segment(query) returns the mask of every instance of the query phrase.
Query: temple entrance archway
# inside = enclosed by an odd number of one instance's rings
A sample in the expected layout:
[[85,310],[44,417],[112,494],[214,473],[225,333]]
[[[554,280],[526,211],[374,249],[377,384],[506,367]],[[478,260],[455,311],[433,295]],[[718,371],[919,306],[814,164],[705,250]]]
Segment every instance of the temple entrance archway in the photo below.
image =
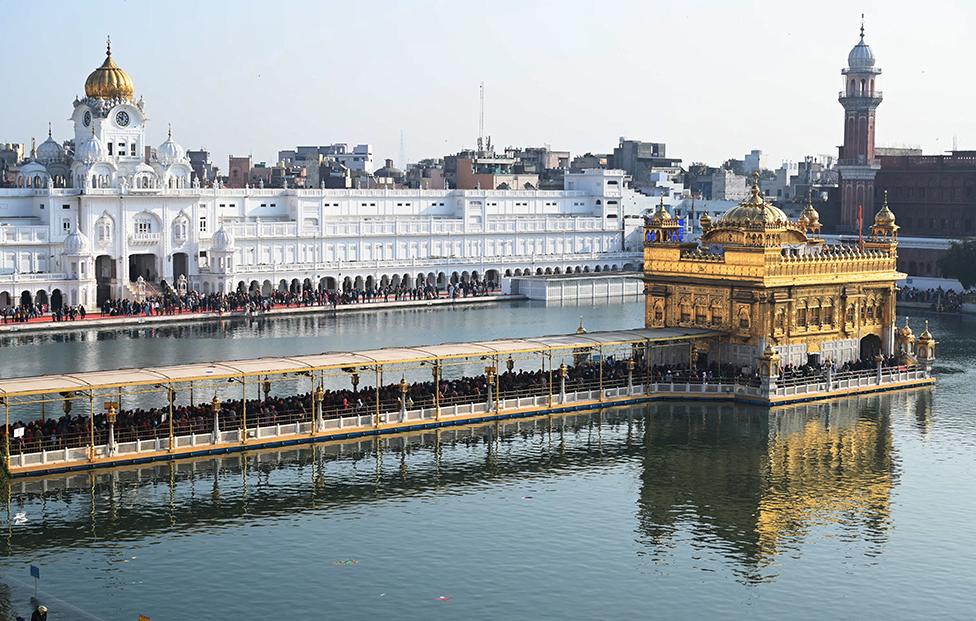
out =
[[129,282],[136,282],[140,276],[147,282],[155,283],[158,277],[157,264],[157,257],[152,254],[134,254],[129,256]]
[[107,255],[99,255],[95,261],[96,293],[96,304],[100,307],[106,301],[112,297],[112,285],[117,277],[116,272],[116,261]]
[[179,276],[182,275],[189,279],[188,268],[189,262],[187,253],[181,252],[172,254],[173,272],[173,282],[175,283],[179,281]]
[[862,360],[872,360],[881,353],[881,340],[879,336],[872,334],[865,336],[860,340],[860,356]]

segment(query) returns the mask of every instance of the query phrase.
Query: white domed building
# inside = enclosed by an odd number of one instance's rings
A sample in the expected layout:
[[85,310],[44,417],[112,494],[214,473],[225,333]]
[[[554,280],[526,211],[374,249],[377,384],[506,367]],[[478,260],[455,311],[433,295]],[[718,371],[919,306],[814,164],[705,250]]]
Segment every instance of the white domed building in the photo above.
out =
[[14,173],[17,187],[0,189],[0,308],[36,301],[54,306],[83,304],[93,310],[107,298],[136,297],[135,281],[143,277],[149,295],[185,278],[188,288],[203,293],[246,291],[268,294],[275,290],[411,287],[427,283],[445,289],[452,282],[489,280],[498,284],[503,277],[553,273],[637,270],[641,264],[639,215],[654,201],[626,187],[624,171],[594,170],[566,174],[566,190],[453,190],[280,188],[203,186],[194,174],[187,151],[168,130],[160,143],[153,140],[146,105],[137,94],[133,77],[118,64],[109,44],[102,61],[84,80],[84,96],[72,102],[73,149],[63,147],[49,130],[48,137]]

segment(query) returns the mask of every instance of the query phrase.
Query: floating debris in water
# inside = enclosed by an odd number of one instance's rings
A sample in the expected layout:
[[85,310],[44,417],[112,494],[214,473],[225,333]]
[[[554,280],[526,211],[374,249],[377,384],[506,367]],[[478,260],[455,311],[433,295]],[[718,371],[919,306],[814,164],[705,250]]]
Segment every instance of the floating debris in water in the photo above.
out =
[[446,602],[451,600],[451,597],[444,595],[442,595],[435,598],[438,601]]
[[21,525],[26,524],[28,520],[25,512],[19,512],[14,515],[13,522],[16,525]]
[[335,566],[354,566],[358,564],[358,560],[354,559],[341,559],[334,562]]

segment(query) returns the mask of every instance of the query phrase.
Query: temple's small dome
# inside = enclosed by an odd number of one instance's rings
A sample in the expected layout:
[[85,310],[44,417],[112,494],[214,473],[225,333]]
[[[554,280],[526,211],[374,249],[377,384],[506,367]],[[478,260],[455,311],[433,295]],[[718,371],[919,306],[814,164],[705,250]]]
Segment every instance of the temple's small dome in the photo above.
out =
[[92,134],[78,146],[75,155],[75,159],[89,165],[108,159],[107,147],[94,135],[94,128]]
[[172,139],[171,130],[168,133],[167,140],[157,148],[157,158],[162,165],[169,166],[175,163],[185,160],[185,149],[179,144]]
[[80,255],[87,254],[90,249],[90,244],[88,238],[78,230],[66,236],[63,242],[63,253],[67,255]]
[[213,234],[212,241],[212,250],[223,251],[231,249],[234,247],[234,240],[233,235],[222,226]]

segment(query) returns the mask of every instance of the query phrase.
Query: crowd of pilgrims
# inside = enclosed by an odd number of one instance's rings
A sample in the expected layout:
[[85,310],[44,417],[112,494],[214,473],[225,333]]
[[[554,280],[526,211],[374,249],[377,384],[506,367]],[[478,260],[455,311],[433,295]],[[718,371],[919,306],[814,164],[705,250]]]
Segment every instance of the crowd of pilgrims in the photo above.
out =
[[923,289],[912,287],[905,287],[898,290],[896,298],[900,301],[928,303],[931,309],[940,312],[959,312],[963,303],[967,302],[966,295],[953,290],[945,290],[940,287],[936,288]]
[[52,320],[56,322],[81,320],[85,319],[87,312],[84,306],[80,305],[74,306],[63,306],[57,309],[50,309],[49,304],[33,303],[28,305],[23,304],[15,307],[8,307],[0,308],[0,320],[1,324],[16,323],[25,323],[34,319],[40,318],[50,313]]
[[111,299],[102,304],[101,313],[110,316],[134,316],[173,315],[185,313],[214,312],[241,312],[254,313],[267,311],[276,307],[302,307],[325,306],[334,308],[341,305],[376,302],[433,300],[446,296],[451,299],[463,298],[487,295],[495,290],[495,284],[487,281],[477,282],[472,281],[450,284],[444,289],[425,283],[414,287],[399,286],[371,287],[358,289],[334,290],[307,289],[296,291],[274,291],[268,296],[256,291],[237,291],[230,293],[213,293],[205,294],[194,291],[182,294],[171,291],[161,295],[148,297],[142,302],[125,299]]
[[[780,366],[780,379],[797,382],[806,379],[820,378],[825,377],[828,369],[835,377],[839,374],[855,372],[877,372],[877,362],[871,358],[860,359],[839,364],[832,360],[826,359],[819,363],[809,362],[802,365],[785,364]],[[905,366],[905,362],[902,357],[895,355],[882,355],[881,360],[882,368],[896,368]]]
[[[25,422],[11,424],[11,450],[16,453],[84,446],[90,443],[90,420],[87,411]],[[247,426],[251,427],[312,421],[312,392],[297,395],[283,396],[269,394],[265,399],[247,399]],[[143,409],[124,409],[117,414],[114,432],[117,442],[169,436],[168,405]],[[322,418],[327,419],[375,412],[377,391],[371,386],[357,388],[324,390]],[[500,397],[549,394],[549,370],[514,370],[498,373],[497,382]],[[438,403],[442,406],[486,401],[488,396],[486,375],[441,379]],[[192,433],[210,433],[213,429],[213,411],[210,400],[192,405],[173,404],[173,429],[176,436]],[[594,388],[599,381],[600,369],[596,363],[567,367],[566,391]],[[411,383],[406,397],[408,409],[434,406],[434,381]],[[241,428],[243,421],[242,400],[226,400],[220,404],[219,427],[223,431]],[[379,392],[381,412],[398,411],[402,402],[399,382],[381,386]],[[609,358],[603,363],[603,379],[606,386],[626,383],[627,369],[622,362]],[[104,411],[94,415],[95,444],[106,444],[108,435],[108,423]],[[554,391],[559,392],[558,370],[554,375]],[[23,427],[23,435],[14,430]]]
[[[16,453],[86,446],[91,442],[88,411],[11,424],[11,450]],[[736,382],[758,386],[759,373],[728,364],[709,364],[698,368],[683,364],[653,364],[647,369],[638,358],[632,379],[636,383],[646,379],[659,383],[693,383]],[[264,399],[247,399],[247,428],[313,420],[313,393],[307,393],[285,396],[267,394]],[[114,429],[116,442],[169,437],[168,405],[153,408],[124,409],[118,413]],[[603,362],[586,362],[567,366],[566,392],[596,389],[601,379],[605,388],[624,386],[628,380],[627,361],[608,356]],[[558,394],[560,383],[559,371],[541,370],[503,371],[497,375],[498,399],[520,396]],[[324,391],[321,417],[325,419],[371,414],[376,411],[377,391],[371,386],[355,389],[330,389]],[[443,407],[460,404],[485,402],[489,395],[486,375],[444,379],[439,382],[438,403]],[[213,432],[213,409],[210,401],[192,404],[173,404],[173,432],[175,436]],[[829,361],[822,364],[788,365],[781,367],[781,379],[823,377],[828,367],[837,372],[877,370],[875,361],[863,360],[838,365]],[[408,409],[434,407],[434,381],[410,383],[405,401]],[[243,423],[242,400],[228,400],[220,403],[219,426],[222,431],[240,429]],[[396,412],[402,405],[400,383],[392,383],[379,387],[380,412]],[[108,435],[108,424],[104,411],[94,415],[95,445],[106,444]],[[897,357],[884,357],[883,366],[890,367],[902,364]]]
[[[275,291],[268,295],[252,291],[204,294],[194,291],[180,294],[171,289],[163,294],[146,297],[144,301],[121,299],[109,299],[102,303],[99,310],[104,316],[146,316],[209,312],[241,312],[254,313],[266,311],[276,307],[326,306],[334,308],[341,305],[376,302],[433,300],[446,296],[451,299],[485,296],[497,291],[497,283],[486,281],[470,281],[439,287],[425,283],[414,287],[396,286],[353,288],[342,290],[323,290]],[[83,305],[68,306],[52,309],[49,304],[33,303],[0,307],[0,324],[23,323],[50,315],[52,322],[84,320],[89,313]]]

